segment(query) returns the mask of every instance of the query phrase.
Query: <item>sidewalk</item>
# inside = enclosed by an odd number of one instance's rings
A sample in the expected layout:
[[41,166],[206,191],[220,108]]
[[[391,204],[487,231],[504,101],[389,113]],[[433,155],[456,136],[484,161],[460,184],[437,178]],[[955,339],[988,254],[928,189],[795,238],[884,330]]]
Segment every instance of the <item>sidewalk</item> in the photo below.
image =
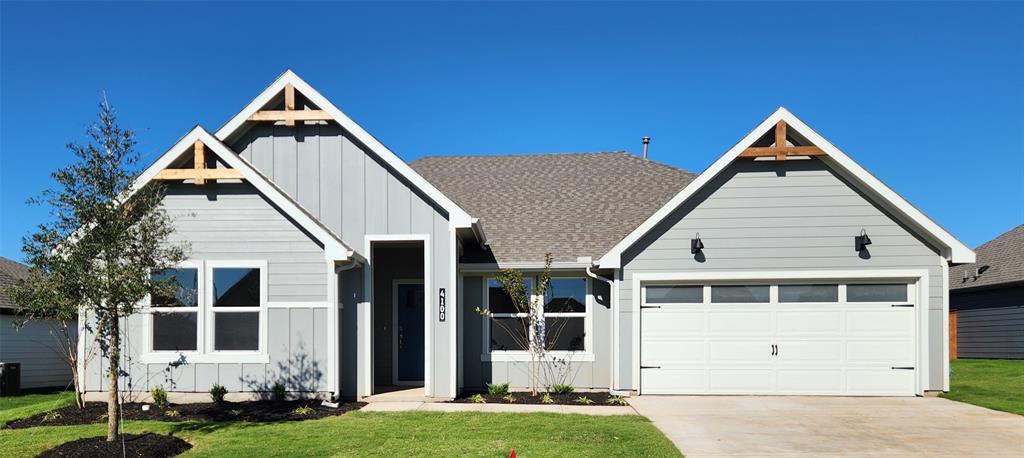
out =
[[636,411],[630,406],[599,406],[555,405],[509,404],[478,404],[435,402],[371,402],[359,410],[370,412],[427,411],[436,412],[478,412],[501,413],[523,413],[540,412],[574,414],[606,416],[611,415],[637,415]]

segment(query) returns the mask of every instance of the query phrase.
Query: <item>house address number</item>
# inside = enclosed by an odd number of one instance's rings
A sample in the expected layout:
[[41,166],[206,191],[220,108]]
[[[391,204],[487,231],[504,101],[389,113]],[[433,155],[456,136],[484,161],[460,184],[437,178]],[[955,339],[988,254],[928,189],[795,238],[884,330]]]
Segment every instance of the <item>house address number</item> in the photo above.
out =
[[446,297],[445,288],[439,288],[439,321],[444,322],[446,317],[446,301],[445,303]]

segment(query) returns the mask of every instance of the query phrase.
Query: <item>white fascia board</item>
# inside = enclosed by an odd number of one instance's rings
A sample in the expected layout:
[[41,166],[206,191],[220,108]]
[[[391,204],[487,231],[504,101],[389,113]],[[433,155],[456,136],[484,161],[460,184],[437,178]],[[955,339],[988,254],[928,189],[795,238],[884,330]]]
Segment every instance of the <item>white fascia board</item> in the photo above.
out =
[[361,257],[341,239],[327,230],[282,191],[261,174],[249,163],[200,126],[196,126],[137,177],[132,189],[133,193],[140,189],[153,179],[159,172],[165,169],[198,140],[227,165],[241,173],[244,179],[281,209],[291,218],[316,238],[324,247],[325,258],[334,261],[346,261],[352,259],[359,261]]
[[451,224],[457,228],[470,228],[473,223],[473,218],[445,195],[416,172],[403,160],[360,126],[291,70],[287,70],[265,90],[216,132],[216,137],[225,140],[239,130],[253,113],[258,111],[289,84],[316,106],[327,113],[344,129],[369,148],[402,176],[448,212]]
[[847,173],[856,180],[880,202],[887,203],[918,230],[944,246],[949,251],[942,254],[951,263],[972,263],[976,260],[974,252],[871,174],[785,108],[780,107],[710,166],[667,203],[611,249],[598,262],[599,268],[621,268],[621,254],[651,230],[732,163],[739,155],[779,121],[783,121],[829,155],[823,159],[836,168]]

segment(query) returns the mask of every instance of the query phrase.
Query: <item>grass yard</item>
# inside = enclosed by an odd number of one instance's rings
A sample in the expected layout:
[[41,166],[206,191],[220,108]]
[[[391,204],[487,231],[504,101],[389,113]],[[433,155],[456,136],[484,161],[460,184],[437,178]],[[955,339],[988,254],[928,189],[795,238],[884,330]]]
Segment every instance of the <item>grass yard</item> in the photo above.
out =
[[0,427],[13,420],[28,417],[39,413],[73,404],[74,402],[74,396],[72,392],[53,392],[55,393],[37,394],[33,394],[11,397],[0,397]]
[[[642,416],[591,416],[541,413],[519,414],[407,412],[395,413],[352,412],[346,415],[318,420],[269,424],[189,422],[177,423],[150,421],[127,422],[126,432],[144,432],[171,433],[192,443],[194,447],[183,456],[192,457],[216,456],[220,457],[283,456],[451,456],[456,455],[507,456],[513,447],[520,456],[587,456],[610,455],[646,456],[681,456],[671,442]],[[105,434],[105,424],[44,427],[15,430],[0,430],[0,457],[31,456],[61,443],[79,438]]]
[[941,395],[943,397],[992,409],[1024,415],[1024,360],[961,359],[951,361],[952,367],[949,392]]

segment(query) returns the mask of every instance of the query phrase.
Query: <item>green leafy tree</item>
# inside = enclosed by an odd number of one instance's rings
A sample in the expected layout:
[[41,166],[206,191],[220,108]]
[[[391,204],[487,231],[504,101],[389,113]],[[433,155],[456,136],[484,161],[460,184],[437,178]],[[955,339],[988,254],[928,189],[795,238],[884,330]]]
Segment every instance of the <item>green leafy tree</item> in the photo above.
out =
[[29,279],[14,286],[15,295],[33,318],[67,317],[82,311],[82,319],[94,324],[93,335],[108,362],[108,442],[117,439],[120,415],[119,382],[122,360],[121,326],[149,293],[174,294],[174,285],[151,279],[151,272],[174,267],[185,257],[186,245],[168,242],[173,229],[172,221],[160,206],[166,189],[161,183],[153,182],[136,188],[135,181],[140,168],[134,131],[119,127],[115,111],[104,97],[97,119],[86,131],[87,143],[69,143],[68,148],[76,158],[75,162],[52,173],[54,185],[30,202],[50,208],[50,218],[23,241],[23,250],[31,273]]

